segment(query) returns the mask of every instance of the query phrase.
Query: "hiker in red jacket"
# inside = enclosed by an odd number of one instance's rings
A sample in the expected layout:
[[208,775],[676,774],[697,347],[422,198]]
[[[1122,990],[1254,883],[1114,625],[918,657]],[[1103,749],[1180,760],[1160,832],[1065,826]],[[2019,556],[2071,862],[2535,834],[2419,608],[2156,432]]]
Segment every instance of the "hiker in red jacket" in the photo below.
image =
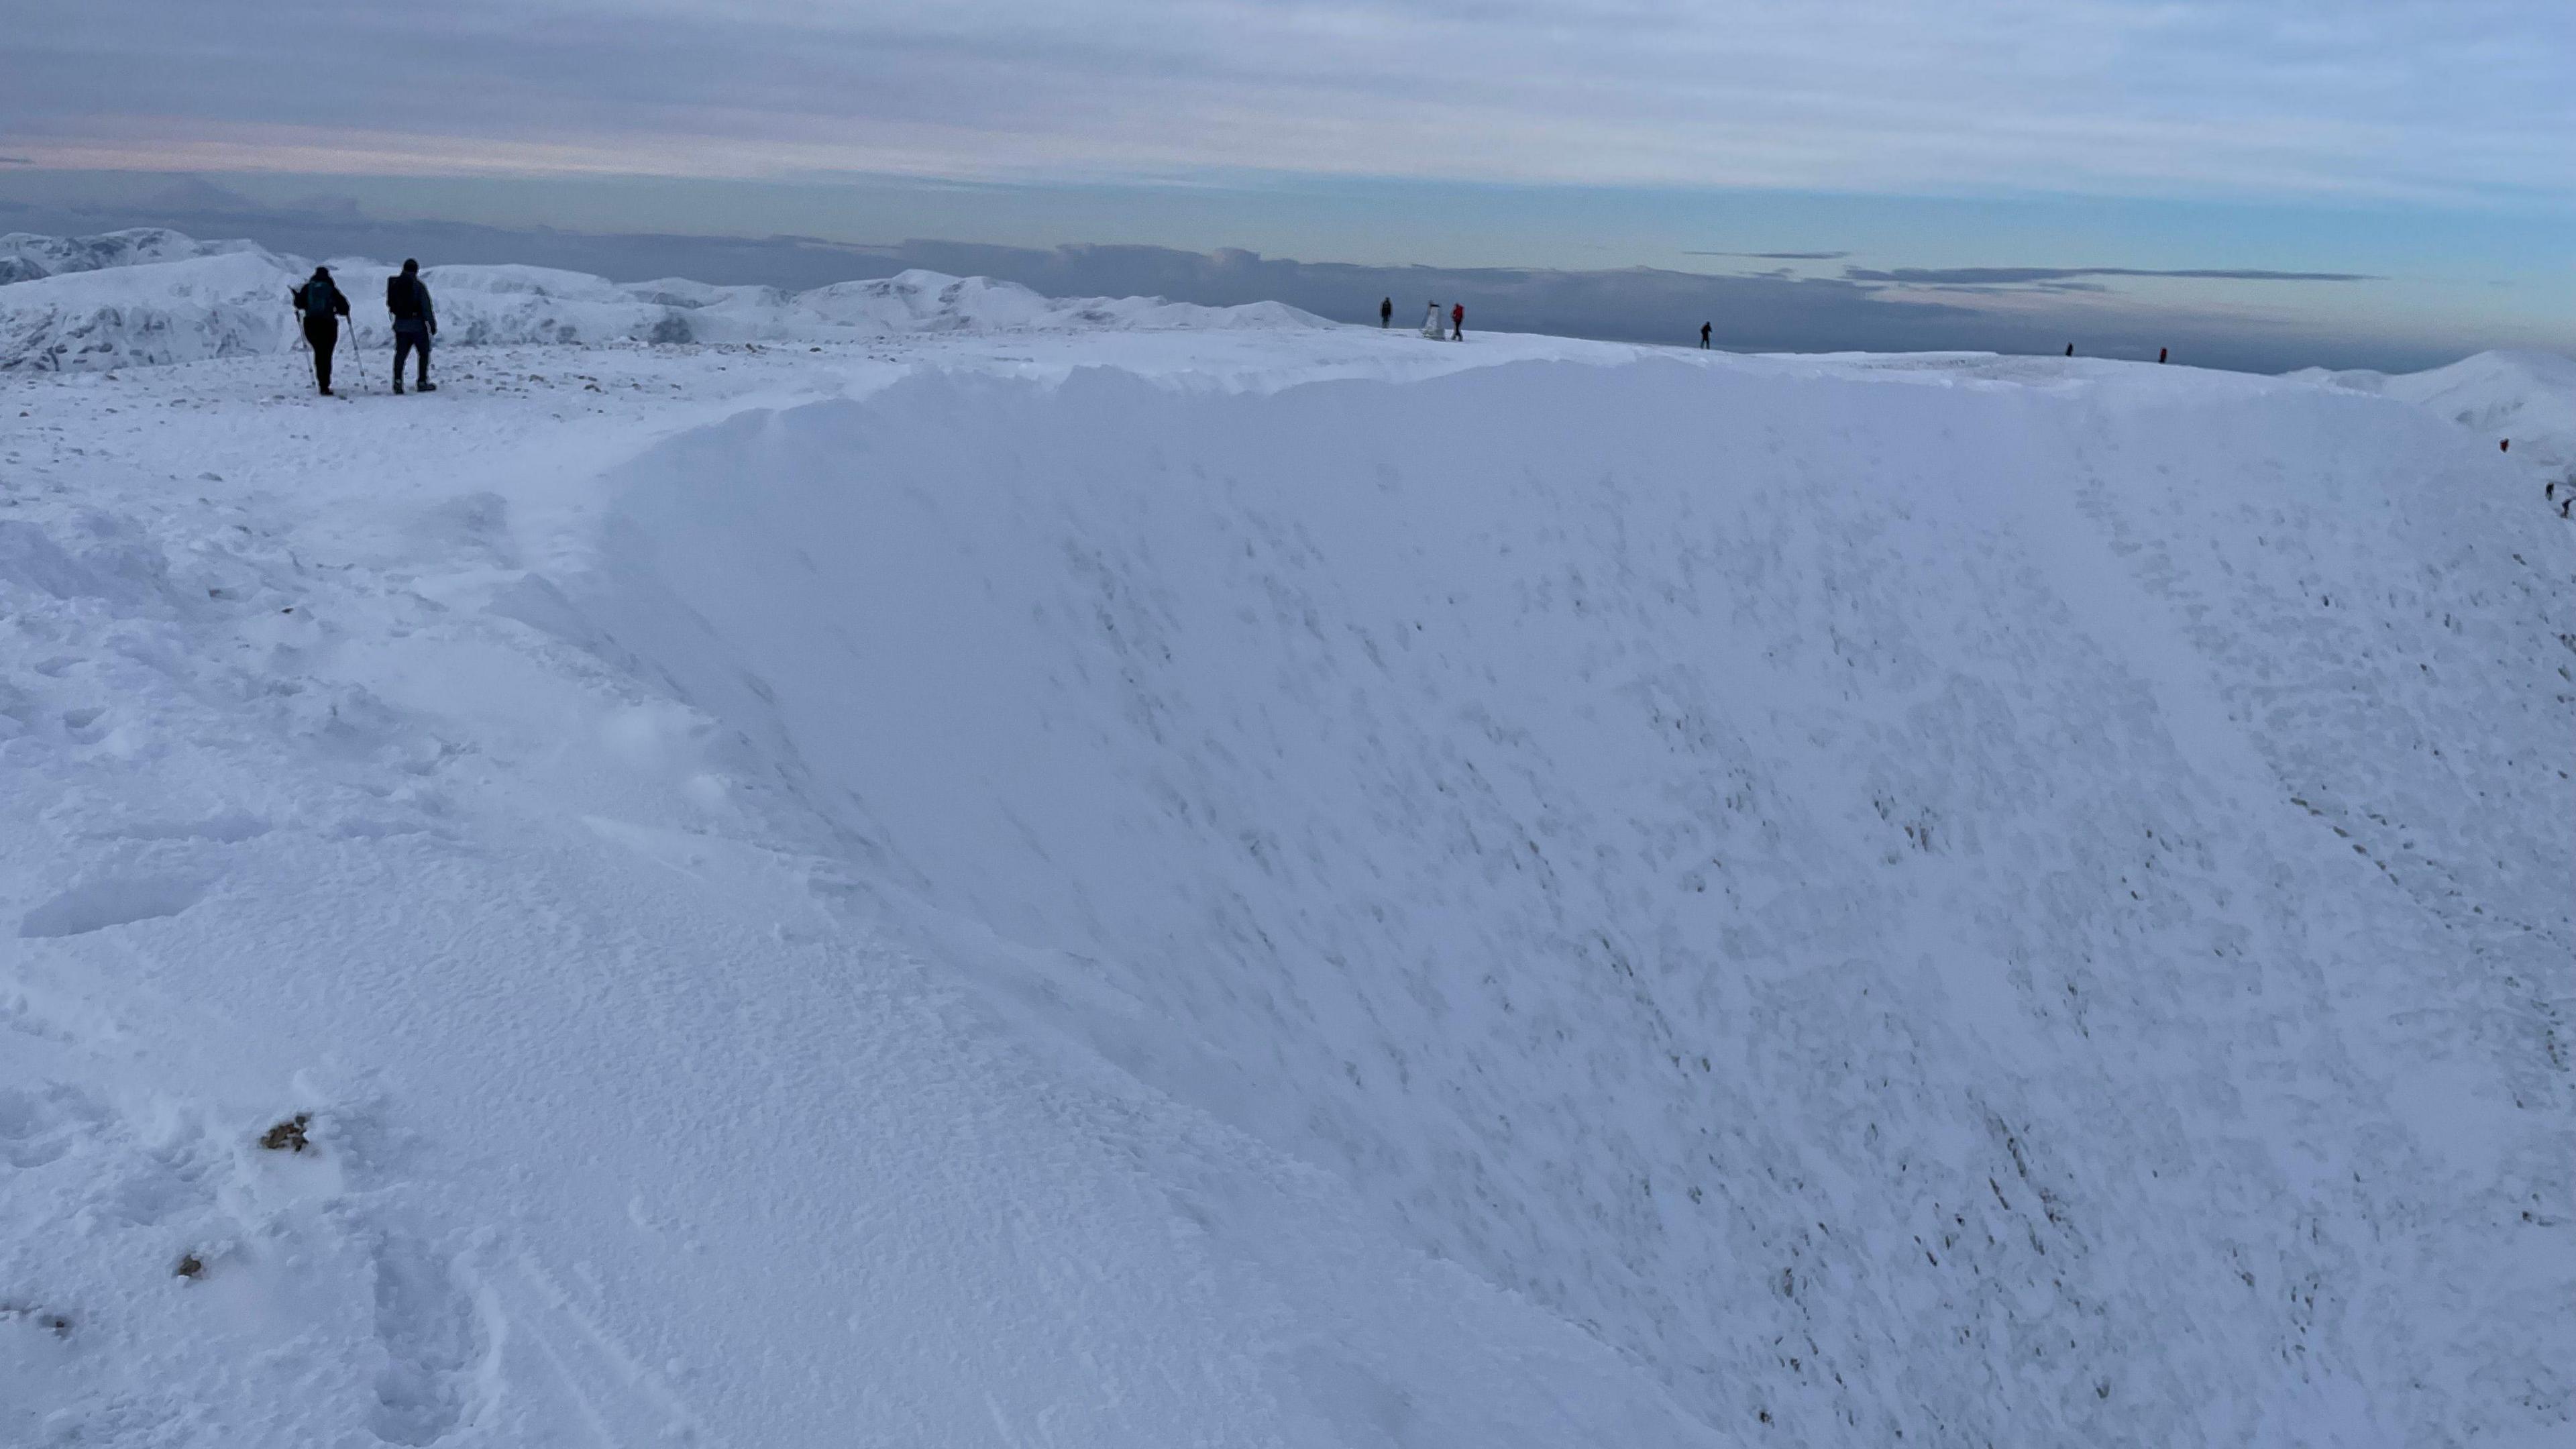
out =
[[1451,311],[1452,334],[1450,341],[1463,340],[1463,324],[1464,310],[1463,303],[1453,304]]

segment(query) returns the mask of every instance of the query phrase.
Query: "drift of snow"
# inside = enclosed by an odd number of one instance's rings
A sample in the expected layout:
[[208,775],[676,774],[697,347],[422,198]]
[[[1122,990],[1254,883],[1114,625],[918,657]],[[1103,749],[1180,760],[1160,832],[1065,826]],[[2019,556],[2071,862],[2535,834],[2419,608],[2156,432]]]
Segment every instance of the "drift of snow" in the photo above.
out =
[[[890,278],[842,283],[796,293],[755,286],[718,287],[676,279],[625,285],[582,273],[520,265],[456,265],[424,268],[438,311],[442,347],[640,341],[655,343],[844,342],[924,332],[1312,328],[1328,324],[1277,302],[1218,308],[1139,298],[1049,299],[1016,284],[912,270]],[[289,297],[314,264],[242,242],[201,244],[171,231],[141,231],[72,240],[14,234],[0,241],[0,267],[15,263],[32,276],[0,287],[0,370],[97,370],[299,349],[303,344]],[[349,347],[383,349],[391,341],[381,285],[394,268],[359,257],[327,262],[351,305]]]
[[[0,1310],[0,1442],[1135,1445],[2554,1444],[2574,1426],[2567,958],[2576,950],[2576,788],[2566,776],[2576,548],[2487,443],[2420,406],[2317,384],[2053,358],[1733,359],[1499,335],[1456,346],[1366,329],[941,328],[944,286],[810,303],[872,338],[772,348],[493,345],[445,354],[436,398],[310,398],[286,356],[0,379]],[[440,304],[554,316],[627,303],[515,267]],[[696,314],[808,303],[666,283]]]

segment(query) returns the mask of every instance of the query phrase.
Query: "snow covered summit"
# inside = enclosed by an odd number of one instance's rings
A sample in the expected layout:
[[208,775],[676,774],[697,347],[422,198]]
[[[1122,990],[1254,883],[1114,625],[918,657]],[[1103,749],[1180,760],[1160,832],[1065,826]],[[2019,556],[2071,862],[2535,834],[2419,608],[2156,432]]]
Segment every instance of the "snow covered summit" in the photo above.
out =
[[[633,340],[662,344],[850,341],[916,332],[1309,328],[1326,323],[1276,302],[1215,309],[1144,298],[1049,299],[1016,284],[912,270],[891,278],[835,284],[795,294],[756,286],[716,287],[675,278],[630,285],[559,269],[512,265],[430,266],[423,274],[438,301],[441,345],[556,344]],[[149,229],[73,239],[13,234],[0,240],[0,370],[102,369],[291,350],[300,345],[288,296],[314,265],[309,259],[277,255],[248,242],[201,243],[167,230]],[[377,293],[391,267],[361,257],[328,260],[351,302],[355,347],[385,347],[391,335]]]
[[[2492,443],[2426,406],[2348,386],[2060,359],[1746,359],[1503,335],[1455,345],[1358,328],[1097,325],[1005,289],[907,278],[796,296],[498,268],[442,286],[441,309],[526,339],[443,351],[438,395],[320,397],[215,298],[271,261],[240,252],[9,285],[160,275],[118,343],[226,352],[190,364],[0,376],[0,1444],[1545,1446],[2556,1444],[2576,1422],[2568,960],[2576,953],[2576,793],[2567,760],[2576,545]],[[790,346],[669,347],[594,324],[667,315],[844,330]]]
[[2414,374],[2390,375],[2362,370],[2307,374],[2339,386],[2380,394],[2427,407],[2484,436],[2512,440],[2535,462],[2576,467],[2576,359],[2536,350],[2502,350],[2481,353],[2448,366]]

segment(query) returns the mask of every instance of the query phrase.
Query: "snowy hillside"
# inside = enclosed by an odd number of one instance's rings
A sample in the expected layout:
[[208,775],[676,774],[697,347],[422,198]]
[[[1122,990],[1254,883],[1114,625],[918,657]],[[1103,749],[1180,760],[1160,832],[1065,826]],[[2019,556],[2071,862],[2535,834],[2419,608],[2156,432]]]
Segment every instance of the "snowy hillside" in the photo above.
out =
[[2484,352],[2445,367],[2414,374],[2391,375],[2368,371],[2310,372],[2299,376],[2409,402],[2429,408],[2490,441],[2509,439],[2523,462],[2561,474],[2576,474],[2576,360],[2551,353],[2524,350]]
[[[666,344],[848,341],[917,332],[1312,328],[1328,324],[1278,303],[1212,309],[1145,298],[1048,299],[1015,284],[917,271],[793,293],[758,287],[715,287],[679,279],[624,285],[581,273],[526,266],[431,266],[423,271],[436,299],[442,345],[560,344],[629,340]],[[288,297],[314,265],[309,259],[278,256],[247,242],[201,244],[167,231],[136,231],[75,240],[14,235],[0,240],[0,269],[15,265],[26,280],[0,274],[0,370],[102,369],[294,350],[303,346]],[[390,266],[363,258],[328,261],[352,305],[352,348],[385,348],[391,339],[381,297]]]
[[254,243],[242,240],[202,242],[165,228],[132,228],[86,237],[61,237],[22,233],[0,234],[0,285],[40,277],[186,259],[218,254],[258,250]]
[[455,319],[638,306],[816,321],[873,338],[751,350],[501,344],[451,353],[436,397],[309,398],[277,355],[0,379],[0,928],[0,1442],[6,1443],[1615,1446],[2560,1444],[2576,1429],[2576,1106],[2567,1041],[2576,872],[2576,550],[2492,447],[2432,409],[2343,386],[2060,359],[1741,359],[1506,336],[1455,346],[1361,329],[1101,326],[946,280],[775,294],[497,270],[438,286]]

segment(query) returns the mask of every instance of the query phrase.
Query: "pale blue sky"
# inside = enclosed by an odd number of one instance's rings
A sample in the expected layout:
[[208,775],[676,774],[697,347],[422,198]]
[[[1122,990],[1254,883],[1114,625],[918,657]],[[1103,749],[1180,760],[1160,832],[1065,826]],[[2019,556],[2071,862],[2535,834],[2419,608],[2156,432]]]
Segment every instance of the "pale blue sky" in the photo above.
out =
[[[1326,261],[1853,276],[1875,293],[2070,319],[2143,310],[2435,351],[2513,344],[2576,350],[2576,7],[2565,0],[1817,0],[1795,5],[1648,0],[1102,0],[833,4],[804,0],[476,0],[401,9],[294,0],[20,0],[0,62],[0,198],[109,196],[190,172],[271,204],[310,194],[354,198],[373,215],[607,230],[1009,243],[1128,242]],[[1907,278],[1959,267],[2357,273],[2365,282],[2098,276],[1962,290]],[[1778,261],[1720,252],[1846,253]]]

